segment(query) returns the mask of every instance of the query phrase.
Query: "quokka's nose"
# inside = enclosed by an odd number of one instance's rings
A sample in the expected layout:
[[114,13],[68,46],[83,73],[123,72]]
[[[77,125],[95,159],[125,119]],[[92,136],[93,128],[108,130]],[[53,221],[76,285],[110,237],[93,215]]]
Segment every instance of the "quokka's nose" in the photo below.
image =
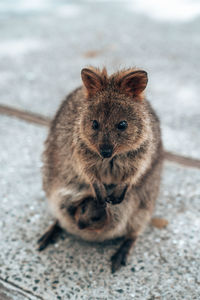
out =
[[107,144],[103,145],[100,145],[100,153],[103,158],[108,158],[112,156],[113,150],[113,146],[109,145],[105,145]]

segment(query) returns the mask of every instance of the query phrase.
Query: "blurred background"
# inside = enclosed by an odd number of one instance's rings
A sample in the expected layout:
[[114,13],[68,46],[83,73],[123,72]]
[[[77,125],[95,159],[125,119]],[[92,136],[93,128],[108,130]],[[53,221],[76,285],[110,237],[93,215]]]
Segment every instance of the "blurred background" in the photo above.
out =
[[[200,223],[199,190],[200,173],[200,0],[131,0],[127,1],[79,0],[0,0],[0,299],[17,300],[44,300],[87,299],[110,300],[199,299],[200,291],[200,237],[199,233]],[[126,67],[137,67],[148,71],[149,83],[145,93],[160,117],[165,149],[175,155],[174,163],[165,160],[160,194],[154,215],[168,220],[168,227],[161,229],[149,226],[137,243],[126,267],[114,275],[110,275],[110,257],[118,247],[117,243],[105,245],[89,244],[67,234],[63,235],[56,244],[50,246],[42,253],[36,252],[36,242],[39,237],[54,220],[49,213],[42,188],[41,167],[41,154],[43,150],[48,128],[48,122],[43,122],[37,115],[52,119],[64,96],[81,84],[80,72],[82,68],[89,65],[100,67],[106,66],[110,73]],[[182,155],[187,157],[184,161],[179,159]]]
[[67,93],[81,84],[80,77],[81,68],[90,65],[101,67],[105,65],[110,72],[126,67],[135,67],[145,69],[149,75],[149,83],[146,94],[161,118],[165,148],[173,152],[197,158],[200,145],[200,103],[199,99],[200,89],[200,0],[146,0],[114,1],[92,0],[88,1],[46,0],[36,0],[32,1],[24,0],[0,0],[0,88],[1,94],[0,103],[52,117],[58,107],[61,100]]

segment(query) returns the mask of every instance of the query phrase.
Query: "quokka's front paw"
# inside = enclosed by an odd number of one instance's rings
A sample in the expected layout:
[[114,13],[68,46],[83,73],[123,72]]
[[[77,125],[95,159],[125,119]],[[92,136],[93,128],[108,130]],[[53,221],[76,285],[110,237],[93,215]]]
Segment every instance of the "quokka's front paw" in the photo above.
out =
[[125,196],[128,186],[125,186],[125,187],[119,196],[119,191],[117,194],[117,191],[115,191],[111,194],[107,196],[106,201],[106,202],[110,203],[114,205],[119,204],[124,200]]
[[115,197],[114,194],[112,194],[108,196],[107,195],[106,202],[111,204],[114,205],[119,204],[124,200],[119,197]]

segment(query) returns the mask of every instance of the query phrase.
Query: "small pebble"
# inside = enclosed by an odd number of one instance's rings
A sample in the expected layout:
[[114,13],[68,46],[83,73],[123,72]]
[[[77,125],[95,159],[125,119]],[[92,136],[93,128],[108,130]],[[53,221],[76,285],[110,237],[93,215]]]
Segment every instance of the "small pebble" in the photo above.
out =
[[166,227],[168,225],[168,221],[166,219],[160,218],[154,218],[151,220],[151,224],[154,228],[155,227],[159,229],[162,229]]
[[124,292],[123,289],[120,289],[116,290],[117,292],[122,293]]
[[131,269],[132,272],[135,272],[135,268],[133,266]]

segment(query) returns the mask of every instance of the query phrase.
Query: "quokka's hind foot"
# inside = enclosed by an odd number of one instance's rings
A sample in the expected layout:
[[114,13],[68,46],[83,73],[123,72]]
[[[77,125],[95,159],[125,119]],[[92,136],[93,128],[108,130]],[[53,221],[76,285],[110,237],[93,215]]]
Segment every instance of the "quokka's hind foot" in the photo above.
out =
[[129,238],[125,239],[125,240],[120,247],[114,254],[111,258],[111,272],[114,273],[122,267],[120,266],[125,266],[126,264],[128,255],[135,242],[136,238],[136,237],[132,238]]
[[55,221],[47,230],[41,237],[37,242],[38,243],[38,247],[37,250],[40,251],[44,250],[48,245],[53,243],[57,240],[56,239],[58,236],[63,230],[59,225],[58,221]]

